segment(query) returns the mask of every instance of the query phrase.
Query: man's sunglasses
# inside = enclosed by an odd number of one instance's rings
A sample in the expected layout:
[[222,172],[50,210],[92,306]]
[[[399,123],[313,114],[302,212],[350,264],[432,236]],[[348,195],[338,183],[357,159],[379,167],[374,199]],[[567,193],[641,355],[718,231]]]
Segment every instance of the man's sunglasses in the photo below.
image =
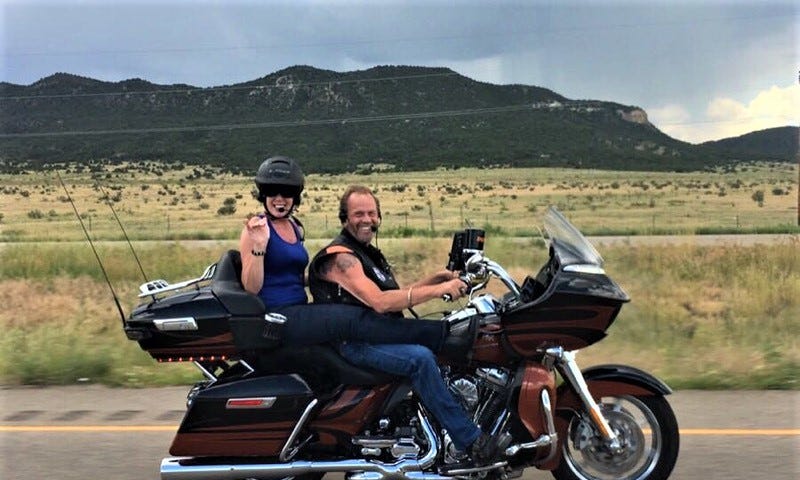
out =
[[262,185],[260,189],[261,193],[267,197],[273,197],[279,195],[285,198],[294,198],[298,196],[300,192],[299,188],[295,186],[285,185],[270,184],[266,185]]

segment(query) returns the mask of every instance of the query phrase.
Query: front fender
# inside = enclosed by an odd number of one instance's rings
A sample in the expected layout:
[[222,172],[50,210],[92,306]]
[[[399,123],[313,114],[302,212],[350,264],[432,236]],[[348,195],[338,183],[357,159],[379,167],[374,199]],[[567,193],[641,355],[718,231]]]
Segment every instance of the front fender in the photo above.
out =
[[[667,395],[673,392],[666,384],[651,374],[637,368],[625,365],[618,365],[610,364],[590,367],[582,371],[589,390],[596,401],[605,396],[631,395],[636,396]],[[562,383],[557,390],[556,409],[572,409],[581,408],[582,404],[578,396],[568,384]]]
[[[672,390],[663,382],[654,376],[642,370],[627,365],[597,365],[581,371],[594,400],[598,401],[605,396],[619,396],[623,395],[638,396],[661,396],[671,394]],[[583,409],[583,404],[573,388],[565,382],[557,388],[555,412],[555,425],[558,436],[559,445],[555,456],[537,467],[544,470],[551,470],[556,468],[561,460],[562,442],[566,440],[567,427],[574,411]]]

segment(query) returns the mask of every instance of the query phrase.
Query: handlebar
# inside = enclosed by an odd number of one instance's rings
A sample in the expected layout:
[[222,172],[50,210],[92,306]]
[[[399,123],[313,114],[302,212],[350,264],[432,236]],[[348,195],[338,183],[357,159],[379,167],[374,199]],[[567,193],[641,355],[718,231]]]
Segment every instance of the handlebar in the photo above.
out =
[[[502,266],[485,256],[481,250],[470,256],[465,263],[465,270],[459,278],[467,285],[470,294],[486,285],[491,276],[498,277],[518,301],[522,298],[521,290],[510,275]],[[448,294],[444,294],[443,301],[453,301]]]
[[[470,289],[472,288],[472,284],[467,276],[466,278],[465,275],[461,275],[460,277],[459,275],[459,280],[460,280],[465,284],[466,288]],[[446,294],[442,295],[442,300],[446,302],[449,302],[453,301],[452,296],[449,294]]]

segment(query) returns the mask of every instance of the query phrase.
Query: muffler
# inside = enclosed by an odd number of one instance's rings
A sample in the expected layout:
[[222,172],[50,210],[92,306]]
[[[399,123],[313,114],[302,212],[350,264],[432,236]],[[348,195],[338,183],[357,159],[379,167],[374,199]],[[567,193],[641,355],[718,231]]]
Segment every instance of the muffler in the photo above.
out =
[[351,472],[358,478],[373,480],[439,480],[446,477],[421,472],[433,465],[439,451],[439,443],[429,422],[422,413],[418,411],[418,417],[430,449],[422,457],[401,460],[391,463],[385,463],[371,460],[357,459],[319,462],[313,461],[295,461],[287,463],[274,463],[204,464],[193,458],[183,457],[169,457],[162,460],[160,470],[161,480],[225,480],[266,479],[289,477],[312,473]]

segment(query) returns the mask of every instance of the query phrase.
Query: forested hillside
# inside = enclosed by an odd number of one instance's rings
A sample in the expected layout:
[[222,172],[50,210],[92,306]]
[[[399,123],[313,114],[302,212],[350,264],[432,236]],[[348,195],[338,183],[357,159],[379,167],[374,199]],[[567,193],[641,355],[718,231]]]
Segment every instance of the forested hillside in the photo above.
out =
[[342,73],[298,65],[243,84],[206,88],[183,85],[158,85],[139,79],[111,83],[60,73],[26,86],[0,83],[0,168],[36,168],[57,162],[152,160],[221,166],[232,171],[249,170],[267,155],[279,153],[299,157],[309,172],[367,171],[378,168],[425,170],[439,167],[488,166],[561,166],[640,170],[695,170],[747,160],[792,160],[786,148],[771,148],[797,137],[797,128],[789,127],[770,132],[768,141],[693,145],[669,137],[649,123],[646,112],[637,107],[596,100],[572,100],[544,88],[522,85],[495,85],[478,82],[442,68],[402,67],[377,67],[367,70]]

